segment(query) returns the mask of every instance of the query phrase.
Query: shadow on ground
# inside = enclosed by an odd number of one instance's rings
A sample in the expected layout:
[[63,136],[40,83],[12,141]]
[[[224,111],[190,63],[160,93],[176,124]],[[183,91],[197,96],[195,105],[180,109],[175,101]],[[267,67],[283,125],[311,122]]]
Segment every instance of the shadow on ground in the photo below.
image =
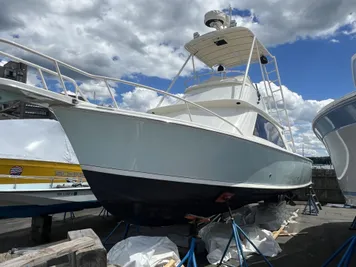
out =
[[[356,234],[356,230],[348,230],[351,223],[345,222],[339,222],[335,223],[326,223],[316,226],[305,228],[300,232],[305,232],[308,234],[298,235],[293,237],[284,244],[280,244],[282,251],[277,257],[269,259],[274,267],[293,267],[320,266],[345,242],[352,236]],[[261,257],[254,256],[249,262],[249,266],[268,266],[263,262]],[[328,266],[337,266],[337,264],[346,250],[345,250]],[[352,258],[349,266],[356,266],[356,256]]]

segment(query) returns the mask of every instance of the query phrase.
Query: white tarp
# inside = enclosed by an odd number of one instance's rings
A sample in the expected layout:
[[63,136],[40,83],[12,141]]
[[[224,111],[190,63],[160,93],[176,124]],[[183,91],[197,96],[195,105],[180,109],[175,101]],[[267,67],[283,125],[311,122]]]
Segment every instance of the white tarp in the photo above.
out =
[[[199,234],[204,242],[208,252],[207,259],[211,265],[219,263],[225,249],[232,233],[231,223],[211,223],[200,230]],[[269,257],[274,257],[282,251],[279,245],[273,237],[272,233],[268,230],[262,229],[256,226],[243,226],[241,228],[262,254]],[[225,257],[224,256],[224,261],[228,261],[230,259],[234,259],[238,260],[238,251],[234,239],[230,244],[229,248]],[[257,252],[252,245],[245,239],[242,244],[243,256],[246,258]]]
[[80,164],[69,141],[60,123],[56,120],[44,119],[10,119],[8,120],[0,120],[0,158],[11,159],[36,160],[76,164]]
[[116,264],[123,267],[162,267],[172,259],[176,261],[176,266],[180,261],[179,254],[177,246],[167,237],[151,236],[136,236],[134,237],[130,237],[119,242],[113,246],[107,254],[108,264]]
[[248,205],[241,208],[235,211],[234,218],[237,224],[241,226],[244,225],[255,225],[261,228],[266,230],[273,231],[278,230],[283,223],[292,215],[292,212],[287,209],[285,201],[277,203],[272,203],[256,205]]
[[[239,209],[234,211],[234,221],[241,227],[248,237],[261,252],[264,256],[273,257],[277,255],[282,251],[277,241],[273,237],[272,231],[278,230],[282,224],[291,223],[295,222],[292,219],[298,216],[297,214],[288,210],[286,206],[286,202],[283,201],[279,203],[260,204],[256,204],[247,205]],[[207,260],[212,264],[217,264],[220,260],[226,247],[232,232],[231,223],[211,223],[201,229],[199,233],[203,240],[208,253]],[[238,251],[235,243],[233,240],[223,261],[234,259],[238,260]],[[242,248],[245,257],[248,257],[257,252],[246,239]]]

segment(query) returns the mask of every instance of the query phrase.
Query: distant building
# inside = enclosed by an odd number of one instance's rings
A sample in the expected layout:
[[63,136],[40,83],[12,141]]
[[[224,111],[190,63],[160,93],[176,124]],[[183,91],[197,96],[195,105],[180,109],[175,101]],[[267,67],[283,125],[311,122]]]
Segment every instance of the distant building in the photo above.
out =
[[307,157],[313,161],[313,165],[330,165],[332,164],[331,160],[329,156],[325,156],[327,157]]
[[36,105],[33,104],[20,101],[14,101],[4,104],[0,104],[0,119],[36,119],[40,118],[45,119],[56,119],[54,114],[47,108]]

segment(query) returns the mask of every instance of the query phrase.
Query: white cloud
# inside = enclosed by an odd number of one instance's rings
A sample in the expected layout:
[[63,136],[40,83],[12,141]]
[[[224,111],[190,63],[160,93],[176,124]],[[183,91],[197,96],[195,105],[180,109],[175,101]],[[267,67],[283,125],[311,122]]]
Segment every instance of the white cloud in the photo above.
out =
[[340,43],[340,41],[336,39],[331,39],[330,42],[335,43]]
[[[89,100],[96,100],[103,101],[111,97],[109,89],[103,81],[90,80],[90,81],[83,82],[83,83],[79,85],[79,87],[82,92],[88,99]],[[116,97],[117,95],[116,91],[113,87],[116,85],[112,83],[109,83],[110,89],[111,91],[113,96]]]
[[[133,0],[129,2],[121,0],[81,0],[74,5],[68,0],[29,0],[27,1],[6,1],[0,12],[0,38],[9,38],[54,57],[94,73],[118,77],[137,73],[164,78],[172,78],[183,63],[187,54],[184,49],[184,44],[192,38],[194,32],[204,33],[211,30],[204,25],[203,21],[205,13],[210,10],[227,8],[231,1],[224,0],[218,1],[207,0],[159,1]],[[244,1],[234,1],[233,7],[248,10],[252,15],[245,17],[235,16],[238,25],[247,26],[267,45],[281,44],[305,38],[334,38],[340,29],[344,29],[345,34],[354,35],[356,15],[349,12],[356,9],[356,1],[340,0],[292,0],[288,1],[264,0]],[[183,75],[188,73],[192,68],[190,63]],[[13,49],[14,54],[20,54]]]
[[42,81],[38,73],[38,72],[33,69],[29,68],[27,74],[27,79],[26,83],[30,85],[42,88],[44,88]]
[[6,60],[0,59],[0,67],[4,66],[8,61]]
[[[119,106],[122,108],[144,112],[157,106],[161,100],[162,96],[158,95],[155,91],[148,90],[143,88],[136,88],[132,91],[126,92],[122,94],[122,101]],[[168,97],[166,96],[161,104],[163,106],[171,104],[177,100],[176,98],[172,97]],[[176,94],[176,96],[181,97],[184,95],[182,94]]]

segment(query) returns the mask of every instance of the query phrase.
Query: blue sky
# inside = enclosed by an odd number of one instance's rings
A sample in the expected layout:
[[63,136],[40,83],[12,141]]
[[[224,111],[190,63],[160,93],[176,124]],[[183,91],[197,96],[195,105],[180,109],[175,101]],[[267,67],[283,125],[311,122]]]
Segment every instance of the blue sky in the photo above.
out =
[[278,47],[270,49],[273,54],[277,56],[282,82],[283,84],[297,92],[307,99],[322,100],[328,98],[338,98],[355,89],[353,85],[351,70],[351,57],[356,51],[356,39],[352,39],[348,36],[338,36],[339,43],[330,42],[330,39],[322,40],[300,40],[290,44],[279,45]]

